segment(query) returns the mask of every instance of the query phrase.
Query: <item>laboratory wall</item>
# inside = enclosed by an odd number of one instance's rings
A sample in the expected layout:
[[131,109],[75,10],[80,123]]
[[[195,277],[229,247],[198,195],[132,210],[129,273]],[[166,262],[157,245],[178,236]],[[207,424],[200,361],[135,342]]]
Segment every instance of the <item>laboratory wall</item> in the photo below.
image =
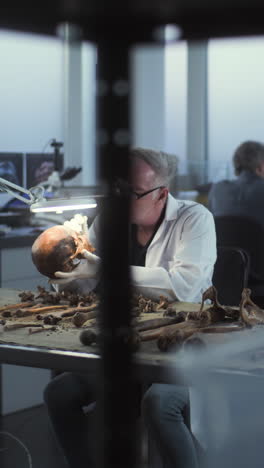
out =
[[63,91],[64,87],[63,76],[63,48],[62,43],[59,39],[7,31],[0,31],[0,59],[1,63],[0,72],[0,151],[39,152],[46,150],[45,146],[52,137],[63,141],[63,111]]
[[264,90],[263,86],[264,76],[264,37],[246,37],[242,38],[210,40],[208,46],[208,154],[210,165],[210,178],[212,182],[224,178],[234,178],[232,163],[231,162],[234,151],[239,144],[247,140],[253,140],[264,141],[263,115],[264,101]]

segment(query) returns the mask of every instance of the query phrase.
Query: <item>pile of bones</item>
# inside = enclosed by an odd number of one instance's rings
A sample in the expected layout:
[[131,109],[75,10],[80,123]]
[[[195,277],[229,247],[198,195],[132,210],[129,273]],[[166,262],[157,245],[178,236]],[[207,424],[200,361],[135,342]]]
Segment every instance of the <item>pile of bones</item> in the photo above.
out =
[[[181,310],[181,302],[170,303],[164,296],[160,296],[160,301],[153,301],[141,295],[132,295],[132,319],[130,332],[123,337],[131,345],[131,349],[135,351],[140,348],[140,343],[146,341],[156,341],[159,350],[164,351],[177,349],[182,346],[197,346],[204,345],[200,334],[209,333],[228,333],[245,329],[264,324],[264,311],[251,301],[249,288],[243,290],[239,307],[224,306],[219,303],[216,290],[213,286],[204,292],[200,308],[195,311]],[[19,294],[21,302],[0,307],[0,313],[2,317],[0,322],[4,332],[20,328],[27,328],[30,334],[34,333],[55,331],[59,328],[66,328],[73,327],[82,328],[83,332],[80,337],[82,343],[90,346],[99,342],[100,336],[100,330],[98,326],[99,308],[99,296],[92,292],[85,296],[64,292],[59,293],[48,291],[39,286],[37,293],[26,291]],[[206,303],[210,300],[211,304]]]

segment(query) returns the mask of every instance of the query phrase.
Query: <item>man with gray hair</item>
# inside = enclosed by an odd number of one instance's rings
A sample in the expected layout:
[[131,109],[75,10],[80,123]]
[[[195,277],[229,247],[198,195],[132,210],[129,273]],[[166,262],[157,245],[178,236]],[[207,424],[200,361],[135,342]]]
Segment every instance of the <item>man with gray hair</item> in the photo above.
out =
[[[136,290],[154,299],[158,299],[161,294],[166,295],[170,301],[176,300],[194,302],[200,302],[203,292],[210,286],[216,257],[216,241],[213,217],[203,205],[191,201],[177,200],[169,193],[169,185],[177,170],[177,158],[164,152],[140,148],[134,148],[130,150],[131,164],[131,173],[130,184],[118,180],[117,189],[121,194],[123,190],[129,193],[131,198],[130,216],[131,224],[131,268],[132,284]],[[89,231],[89,240],[96,249],[97,255],[88,252],[84,252],[85,261],[69,273],[61,272],[54,273],[57,278],[53,283],[68,285],[71,281],[85,279],[85,287],[87,291],[94,288],[99,280],[100,260],[100,247],[98,243],[98,237],[99,221],[97,216]]]
[[[120,194],[125,191],[130,195],[131,203],[130,210],[131,232],[130,258],[132,283],[135,290],[156,300],[162,294],[172,301],[176,300],[194,302],[201,301],[202,293],[210,286],[216,257],[216,243],[214,223],[212,215],[203,205],[190,201],[176,200],[169,192],[169,184],[176,171],[176,158],[163,152],[140,148],[133,148],[130,153],[131,159],[131,171],[129,184],[118,180],[116,188]],[[91,438],[87,429],[87,416],[84,416],[82,408],[97,398],[94,389],[95,385],[86,376],[68,373],[63,373],[50,382],[45,391],[45,399],[57,438],[71,468],[93,467],[86,445]],[[164,453],[171,442],[169,464],[163,466],[196,467],[196,454],[189,426],[184,414],[189,402],[188,389],[172,386],[152,385],[144,399],[144,412],[148,426],[153,429],[152,433],[155,440],[159,439],[159,446],[165,464],[168,457]],[[58,272],[54,275],[59,279],[54,282],[65,286],[74,280],[82,281],[89,292],[99,282],[100,260],[100,247],[98,243],[98,217],[93,223],[89,231],[89,240],[96,249],[97,255],[83,250],[84,260],[71,273]],[[171,415],[167,418],[168,404],[173,408]],[[165,441],[169,431],[173,431],[170,437]]]
[[228,215],[245,216],[252,218],[264,225],[264,212],[263,208],[264,190],[264,144],[256,141],[249,140],[240,144],[235,151],[233,157],[233,161],[234,171],[237,178],[233,180],[224,180],[212,185],[208,198],[208,205],[210,210],[214,216],[224,216]]

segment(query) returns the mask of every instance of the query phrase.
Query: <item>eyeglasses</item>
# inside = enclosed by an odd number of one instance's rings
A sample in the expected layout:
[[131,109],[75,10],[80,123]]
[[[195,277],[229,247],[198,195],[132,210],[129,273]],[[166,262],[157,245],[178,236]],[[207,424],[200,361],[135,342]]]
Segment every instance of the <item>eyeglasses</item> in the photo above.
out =
[[120,195],[122,194],[129,195],[136,199],[137,200],[142,198],[156,190],[163,188],[165,187],[163,186],[159,186],[149,190],[142,193],[134,192],[128,183],[124,181],[119,179],[116,183],[115,186],[115,192]]
[[130,191],[131,195],[136,198],[136,200],[140,199],[152,192],[159,189],[164,188],[164,186],[159,186],[157,187],[156,187],[145,192],[141,193],[140,194],[134,191]]

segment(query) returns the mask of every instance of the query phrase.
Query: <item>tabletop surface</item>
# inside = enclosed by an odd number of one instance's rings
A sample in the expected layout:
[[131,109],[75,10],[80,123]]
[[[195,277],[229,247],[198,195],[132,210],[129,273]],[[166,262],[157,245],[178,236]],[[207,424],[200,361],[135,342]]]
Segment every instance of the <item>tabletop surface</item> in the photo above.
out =
[[[186,359],[186,355],[182,352],[160,352],[155,341],[142,343],[139,350],[133,354],[133,360],[145,374],[163,380],[168,380],[168,371],[178,370],[182,372],[188,368],[196,369],[198,365],[202,369],[215,367],[221,370],[251,372],[257,369],[264,372],[264,345],[264,328],[259,327],[254,330],[245,330],[241,332],[226,333],[218,336],[207,335],[208,349],[204,354],[194,353]],[[26,328],[6,332],[0,325],[0,361],[7,363],[47,368],[63,368],[67,370],[86,368],[88,361],[90,367],[96,367],[99,356],[98,348],[94,346],[84,346],[79,339],[80,329],[73,326],[66,329],[58,327],[56,332],[47,331],[30,335]],[[0,288],[0,306],[20,302],[19,294],[20,290]],[[195,311],[199,310],[200,304],[180,303],[176,306],[181,310]],[[154,314],[148,314],[149,318]]]
[[[70,367],[72,362],[78,358],[79,361],[96,360],[99,356],[99,349],[94,345],[90,346],[86,346],[81,343],[79,336],[82,330],[74,326],[66,328],[58,326],[56,331],[47,331],[30,335],[27,328],[6,331],[0,326],[0,361],[12,363],[16,360],[20,365],[24,358],[25,365],[33,365],[35,360],[36,367],[58,368],[56,364],[51,366],[52,362],[64,363],[63,358],[67,359]],[[151,366],[164,366],[165,361],[174,366],[175,358],[175,353],[164,353],[158,350],[156,342],[141,343],[140,350],[133,355],[138,362]],[[0,306],[17,303],[21,301],[19,296],[20,290],[0,288]],[[161,316],[158,312],[154,314],[147,314],[149,318]],[[192,309],[199,310],[199,304],[195,304]],[[181,309],[188,308],[187,304],[183,303]],[[28,317],[20,320],[28,321]]]

